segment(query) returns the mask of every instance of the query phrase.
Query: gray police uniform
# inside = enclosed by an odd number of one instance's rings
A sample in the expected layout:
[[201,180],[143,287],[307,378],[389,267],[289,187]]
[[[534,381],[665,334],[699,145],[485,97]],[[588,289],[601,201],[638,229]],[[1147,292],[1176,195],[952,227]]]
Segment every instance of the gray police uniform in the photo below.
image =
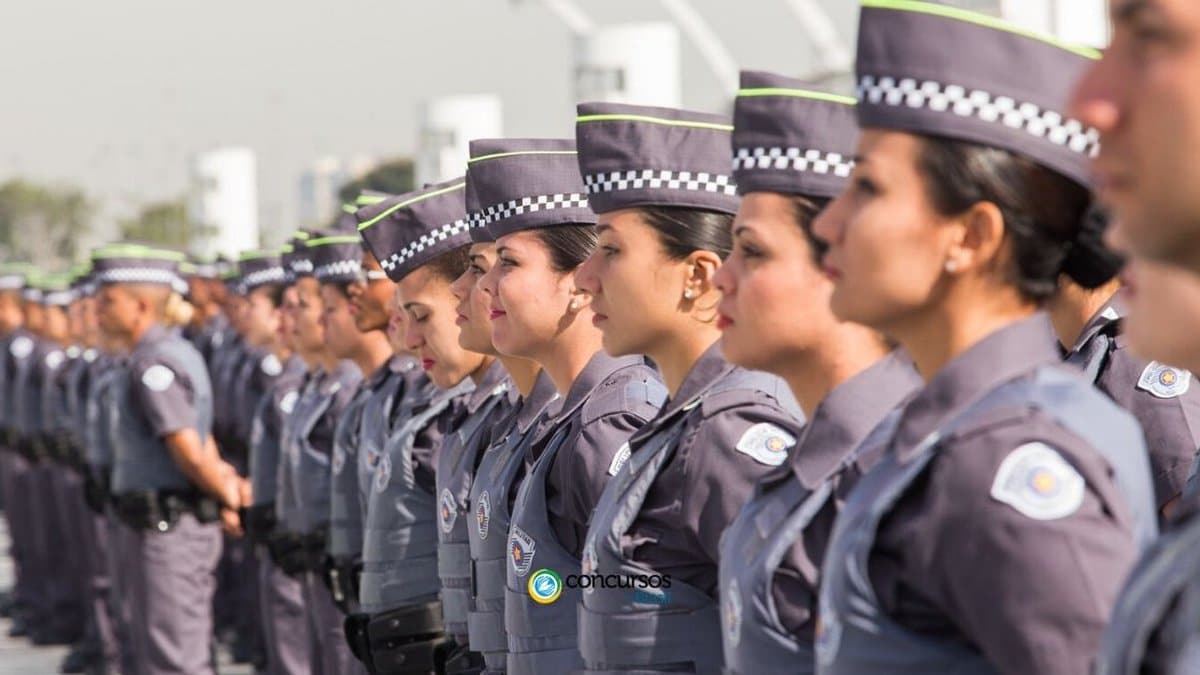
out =
[[436,475],[438,502],[438,574],[441,585],[441,603],[446,630],[460,644],[467,644],[467,616],[471,595],[471,559],[467,525],[470,508],[470,493],[475,471],[495,425],[505,419],[513,410],[513,388],[500,361],[495,360],[467,402],[467,419],[453,433],[446,436],[439,452]]
[[289,460],[294,509],[289,529],[300,536],[306,617],[309,626],[310,656],[313,672],[332,674],[353,672],[355,662],[343,639],[343,614],[336,606],[325,582],[324,560],[330,512],[332,447],[335,424],[361,380],[361,373],[353,363],[343,361],[331,372],[321,374],[298,402],[290,424],[289,444],[284,451]]
[[[720,629],[716,596],[719,537],[763,474],[784,462],[800,431],[803,415],[784,382],[776,376],[744,370],[725,362],[716,343],[698,359],[663,412],[631,436],[607,470],[611,478],[592,516],[582,560],[582,575],[590,580],[583,588],[579,613],[579,650],[585,663],[584,673],[655,672],[679,671],[714,674],[721,670]],[[531,592],[538,592],[536,578],[531,584]]]
[[[1085,673],[1116,591],[1138,553],[1157,533],[1148,465],[1139,429],[1131,417],[1079,377],[1060,368],[1048,319],[1040,314],[996,331],[947,364],[903,409],[892,429],[877,431],[869,441],[888,445],[882,460],[856,485],[840,514],[825,556],[816,641],[818,673],[1040,672]],[[971,557],[957,564],[947,551],[971,551]]]
[[1087,323],[1066,357],[1067,362],[1082,369],[1097,387],[1138,420],[1146,437],[1157,504],[1160,509],[1180,495],[1188,478],[1200,439],[1200,389],[1190,389],[1192,374],[1187,371],[1143,359],[1131,353],[1121,327],[1125,306],[1119,290]]
[[362,448],[369,445],[371,454],[380,454],[389,431],[388,413],[405,393],[406,374],[416,367],[416,361],[410,357],[392,357],[364,382],[340,420],[335,435],[332,468],[331,518],[329,552],[331,557],[330,584],[336,602],[347,613],[358,612],[359,576],[361,572],[363,541],[363,511],[361,504],[358,470],[358,458]]
[[470,489],[471,508],[468,525],[468,541],[471,557],[471,597],[467,615],[468,640],[473,650],[482,654],[488,673],[506,672],[507,636],[504,625],[506,571],[509,557],[507,536],[511,520],[511,507],[524,471],[524,462],[529,447],[541,438],[550,417],[557,414],[561,401],[549,376],[542,370],[528,396],[519,402],[493,443],[482,455]]
[[1195,554],[1200,544],[1200,499],[1189,494],[1182,500],[1162,535],[1147,549],[1127,580],[1116,603],[1111,620],[1105,631],[1095,670],[1096,675],[1182,674],[1200,672],[1200,557]]
[[589,519],[608,479],[619,449],[635,431],[656,415],[668,394],[657,373],[642,357],[613,358],[601,352],[595,354],[572,384],[546,441],[531,448],[526,457],[527,478],[521,485],[513,505],[509,535],[509,565],[506,571],[505,628],[508,635],[508,671],[514,673],[565,673],[583,665],[578,646],[578,626],[575,619],[581,589],[563,587],[560,598],[547,604],[533,598],[529,590],[530,575],[544,570],[578,570]]
[[725,671],[731,675],[778,672],[815,673],[813,645],[819,570],[839,506],[838,494],[848,491],[856,472],[850,468],[879,459],[857,457],[855,451],[873,428],[922,384],[908,358],[894,353],[834,388],[818,405],[785,464],[760,482],[753,496],[726,531],[721,539],[720,591]]
[[258,543],[258,586],[260,615],[266,659],[265,671],[269,675],[305,675],[311,671],[307,639],[307,626],[303,603],[303,587],[300,581],[286,574],[274,563],[269,553],[269,543],[276,535],[276,506],[281,446],[281,431],[286,419],[293,411],[305,374],[305,363],[298,357],[291,357],[283,366],[283,370],[259,402],[251,430],[250,473],[254,503],[247,511],[243,524],[249,537]]
[[21,327],[7,338],[4,355],[5,369],[5,383],[4,411],[5,424],[11,444],[4,488],[6,517],[10,525],[15,580],[12,598],[21,611],[17,618],[31,624],[41,617],[42,609],[38,593],[43,573],[35,560],[34,529],[36,525],[35,505],[29,487],[32,476],[32,465],[25,449],[23,411],[24,382],[28,377],[32,355],[35,345],[33,335]]
[[[195,499],[197,492],[177,466],[162,437],[187,428],[195,429],[202,442],[209,438],[212,421],[212,395],[206,367],[192,344],[156,325],[144,334],[130,354],[128,377],[116,380],[116,399],[121,409],[112,443],[115,451],[111,485],[122,518],[134,529],[128,541],[130,547],[122,563],[129,566],[129,577],[139,580],[122,591],[131,592],[131,629],[139,669],[147,673],[213,673],[208,643],[212,634],[211,602],[215,590],[213,576],[221,549],[221,533],[216,522],[203,522],[188,508],[172,514],[165,509],[165,496],[187,501]],[[150,513],[141,509],[150,504]]]

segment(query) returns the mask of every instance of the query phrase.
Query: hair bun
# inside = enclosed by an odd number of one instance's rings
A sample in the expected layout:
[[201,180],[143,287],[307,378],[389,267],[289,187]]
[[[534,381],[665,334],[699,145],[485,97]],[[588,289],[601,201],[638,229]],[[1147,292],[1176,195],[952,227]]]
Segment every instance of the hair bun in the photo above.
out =
[[1062,265],[1061,271],[1084,288],[1092,289],[1100,287],[1114,278],[1126,262],[1123,256],[1107,247],[1103,242],[1103,234],[1109,223],[1109,216],[1105,209],[1094,203],[1086,213],[1078,233],[1071,243]]

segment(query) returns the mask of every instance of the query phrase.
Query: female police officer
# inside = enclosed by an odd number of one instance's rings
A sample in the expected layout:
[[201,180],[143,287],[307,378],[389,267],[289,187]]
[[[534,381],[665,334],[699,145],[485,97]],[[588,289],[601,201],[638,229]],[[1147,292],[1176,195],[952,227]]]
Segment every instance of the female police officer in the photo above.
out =
[[831,247],[823,260],[835,287],[830,303],[837,316],[876,328],[898,340],[910,353],[926,384],[904,407],[891,429],[871,440],[886,443],[886,455],[855,487],[838,519],[823,567],[817,647],[818,673],[904,672],[1086,672],[1115,592],[1138,550],[1155,535],[1155,515],[1144,444],[1135,421],[1074,373],[1062,372],[1049,320],[1036,309],[1052,293],[1069,243],[1077,234],[1088,205],[1086,159],[1095,146],[1095,132],[1060,114],[1067,86],[1091,54],[1011,28],[994,19],[926,3],[866,0],[860,20],[858,57],[860,142],[850,185],[818,218],[814,232]]
[[[575,271],[595,246],[594,217],[587,206],[573,142],[557,140],[472,141],[469,168],[482,224],[497,236],[497,265],[483,281],[492,298],[493,339],[500,352],[539,361],[564,399],[561,411],[547,427],[547,433],[524,457],[527,475],[512,506],[505,586],[505,626],[508,636],[507,668],[513,673],[563,673],[580,664],[576,642],[575,606],[579,589],[565,589],[556,603],[529,590],[529,579],[540,570],[577,570],[588,520],[606,480],[615,453],[631,433],[656,413],[665,393],[655,371],[640,357],[614,359],[600,352],[600,334],[593,325],[589,294],[574,281]],[[502,507],[497,501],[490,501],[487,511]]]
[[582,561],[584,585],[580,613],[580,651],[588,673],[720,672],[719,614],[716,603],[718,539],[761,475],[784,461],[800,430],[799,411],[782,379],[733,367],[721,356],[715,308],[720,295],[712,279],[730,248],[730,221],[739,201],[728,174],[730,126],[721,116],[680,110],[611,104],[582,104],[578,109],[576,132],[580,166],[592,209],[599,217],[597,248],[577,272],[577,284],[592,295],[592,307],[609,355],[646,354],[660,367],[671,398],[662,412],[630,437],[607,468],[610,480],[591,519]]
[[833,283],[822,274],[819,260],[824,247],[812,237],[811,224],[822,207],[845,186],[858,133],[852,99],[807,90],[796,80],[766,73],[744,72],[734,114],[734,175],[742,200],[733,230],[734,250],[714,280],[723,293],[720,310],[725,355],[733,362],[779,374],[787,380],[809,419],[786,463],[765,478],[722,538],[720,573],[725,665],[729,673],[813,672],[818,572],[840,501],[833,495],[845,493],[857,473],[874,458],[855,458],[852,452],[885,415],[919,386],[919,378],[907,358],[891,355],[883,336],[866,327],[836,319],[828,306]]

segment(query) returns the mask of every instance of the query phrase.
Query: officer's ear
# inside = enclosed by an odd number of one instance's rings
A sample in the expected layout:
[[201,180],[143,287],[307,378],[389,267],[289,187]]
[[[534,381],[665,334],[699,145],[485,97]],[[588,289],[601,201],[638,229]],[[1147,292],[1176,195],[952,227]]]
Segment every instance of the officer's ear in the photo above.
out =
[[685,298],[688,294],[697,299],[715,288],[713,280],[722,263],[721,259],[715,252],[708,250],[697,250],[688,255],[685,261],[685,277],[684,284]]

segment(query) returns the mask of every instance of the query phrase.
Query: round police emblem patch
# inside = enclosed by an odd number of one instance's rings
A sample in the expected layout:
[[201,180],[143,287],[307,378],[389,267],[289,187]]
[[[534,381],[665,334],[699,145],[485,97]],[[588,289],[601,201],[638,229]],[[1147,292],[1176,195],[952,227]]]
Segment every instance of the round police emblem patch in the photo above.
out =
[[285,414],[290,415],[294,410],[300,394],[296,391],[289,391],[280,399],[279,408]]
[[171,369],[161,364],[156,364],[144,371],[141,378],[142,384],[152,391],[157,392],[163,392],[167,390],[175,380],[175,374]]
[[475,512],[478,534],[481,540],[487,539],[490,520],[490,497],[488,491],[484,490],[481,494],[477,502]]
[[34,347],[33,341],[28,336],[19,336],[14,339],[10,345],[10,352],[16,359],[24,359],[31,353]]
[[61,365],[65,359],[65,354],[57,349],[46,354],[45,361],[45,365],[51,370],[57,370]]
[[1172,367],[1152,361],[1145,368],[1139,378],[1137,387],[1159,398],[1174,398],[1185,394],[1189,389],[1192,375],[1189,371]]
[[263,358],[260,364],[260,368],[264,374],[274,377],[282,373],[283,367],[278,358],[273,354],[269,354]]
[[374,488],[377,494],[381,494],[385,491],[390,481],[392,468],[390,456],[385,455],[381,457],[378,467],[375,469],[374,480]]
[[554,603],[562,594],[564,585],[561,576],[553,570],[543,568],[535,572],[529,579],[527,589],[530,596],[536,603],[545,605]]
[[439,522],[442,532],[448,534],[452,531],[458,516],[458,510],[453,496],[449,488],[444,488],[441,493],[440,497],[439,514]]
[[735,579],[730,586],[728,592],[721,594],[724,606],[725,630],[728,642],[732,646],[736,647],[740,641],[740,632],[742,617],[742,606],[738,583]]
[[513,525],[512,531],[509,542],[512,567],[515,574],[520,577],[524,577],[529,572],[535,554],[536,542],[523,531],[520,527]]
[[1053,520],[1069,516],[1076,512],[1083,502],[1085,487],[1084,479],[1056,450],[1042,442],[1031,442],[1020,446],[1011,452],[999,465],[991,490],[991,497],[1012,507],[1022,514],[1037,520]]
[[779,426],[769,423],[758,423],[746,430],[735,446],[736,450],[751,457],[760,463],[770,466],[777,466],[786,461],[789,449],[795,445],[797,439]]

